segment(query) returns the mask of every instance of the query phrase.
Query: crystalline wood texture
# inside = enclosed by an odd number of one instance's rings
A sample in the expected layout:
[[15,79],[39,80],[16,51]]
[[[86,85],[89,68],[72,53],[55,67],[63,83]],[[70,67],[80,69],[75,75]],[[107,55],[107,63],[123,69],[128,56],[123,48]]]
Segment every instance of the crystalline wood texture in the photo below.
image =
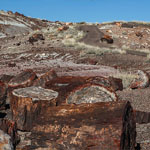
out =
[[135,150],[136,131],[136,127],[134,115],[133,110],[129,102],[125,101],[115,102],[104,102],[88,104],[70,105],[60,106],[54,107],[50,107],[47,109],[43,110],[34,124],[30,137],[32,145],[26,147],[27,150],[32,149],[41,149],[70,150]]
[[30,130],[34,121],[38,116],[41,110],[44,109],[49,106],[54,106],[56,105],[56,101],[55,100],[58,95],[58,93],[52,90],[41,88],[43,87],[36,87],[32,86],[32,87],[23,88],[15,89],[12,93],[10,97],[10,104],[14,122],[15,120],[17,124],[17,128],[21,130]]

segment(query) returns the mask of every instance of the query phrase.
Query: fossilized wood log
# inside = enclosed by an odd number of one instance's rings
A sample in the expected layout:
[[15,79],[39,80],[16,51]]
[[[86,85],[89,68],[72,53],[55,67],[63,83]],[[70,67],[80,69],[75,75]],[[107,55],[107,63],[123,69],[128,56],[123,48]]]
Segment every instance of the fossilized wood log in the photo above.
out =
[[136,127],[133,109],[130,104],[130,102],[124,101],[117,102],[105,102],[91,104],[69,105],[48,108],[47,110],[43,110],[38,118],[34,124],[30,138],[32,145],[26,147],[27,150],[32,149],[43,149],[68,150],[128,150],[134,150],[136,135]]
[[[59,94],[59,95],[57,99],[58,103],[58,105],[62,103],[66,103],[66,98],[70,92],[77,88],[77,87],[81,86],[85,84],[97,84],[105,88],[112,93],[116,93],[114,92],[113,92],[113,88],[111,84],[112,80],[117,81],[113,79],[111,79],[111,81],[106,78],[102,77],[78,77],[68,76],[64,76],[62,77],[55,78],[55,79],[48,82],[47,82],[45,87],[51,89],[55,90],[60,93]],[[113,84],[115,85],[119,84],[117,83]]]
[[52,106],[56,106],[56,99],[58,95],[58,93],[52,90],[41,88],[43,87],[35,87],[33,86],[31,87],[16,89],[12,92],[10,99],[10,104],[12,112],[13,118],[13,119],[17,124],[17,128],[21,130],[25,130],[29,131],[32,126],[32,124],[34,121],[38,116],[41,110],[46,108],[47,107]]
[[10,136],[2,131],[1,129],[0,131],[0,150],[14,150],[14,148],[12,144]]
[[6,100],[7,92],[7,88],[5,84],[1,81],[0,82],[0,110],[3,109],[5,109]]
[[46,83],[47,82],[52,80],[56,78],[57,76],[56,72],[53,70],[51,70],[47,72],[43,75],[39,77],[34,81],[33,85],[36,86],[40,86],[44,88]]
[[92,84],[88,83],[89,84],[84,84],[80,86],[79,86],[74,89],[68,94],[66,99],[66,103],[71,104],[71,103],[73,104],[88,103],[105,102],[113,101],[117,101],[118,98],[117,97],[116,93],[105,87],[101,85],[96,84]]
[[28,69],[24,71],[14,77],[10,80],[8,84],[9,88],[14,88],[27,87],[32,85],[34,81],[37,77],[35,72],[32,71],[34,70]]

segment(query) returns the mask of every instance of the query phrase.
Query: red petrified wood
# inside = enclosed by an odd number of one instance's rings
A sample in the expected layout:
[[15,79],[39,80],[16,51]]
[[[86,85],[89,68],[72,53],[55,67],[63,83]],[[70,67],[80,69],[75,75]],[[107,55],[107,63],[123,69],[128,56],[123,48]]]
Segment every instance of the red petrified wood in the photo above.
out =
[[64,150],[135,150],[136,128],[135,120],[133,110],[129,102],[125,101],[118,102],[105,102],[89,104],[69,105],[54,107],[50,107],[42,111],[39,117],[34,124],[30,138],[32,145],[28,146],[28,150],[33,148],[38,149],[43,148],[47,149]]

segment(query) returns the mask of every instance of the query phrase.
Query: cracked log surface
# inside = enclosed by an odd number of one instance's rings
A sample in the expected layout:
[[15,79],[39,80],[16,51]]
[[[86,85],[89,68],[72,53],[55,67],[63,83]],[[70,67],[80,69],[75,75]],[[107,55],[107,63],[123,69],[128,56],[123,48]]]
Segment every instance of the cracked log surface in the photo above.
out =
[[34,122],[31,135],[27,138],[31,140],[31,145],[26,146],[22,149],[30,150],[31,149],[41,149],[68,150],[128,150],[135,150],[136,128],[135,120],[133,110],[129,102],[125,101],[121,101],[119,102],[105,102],[98,103],[86,104],[72,105],[74,104],[69,105],[54,107],[49,107],[48,109],[44,109],[41,113],[36,122]]
[[32,86],[32,87],[23,88],[15,89],[12,93],[10,97],[10,104],[12,112],[13,118],[13,119],[17,124],[17,128],[21,130],[30,130],[32,126],[32,122],[37,118],[41,110],[44,109],[49,106],[54,106],[56,105],[56,101],[55,101],[58,95],[58,93],[52,90],[41,88],[43,87],[36,87]]
[[[92,77],[81,77],[75,76],[77,77],[71,76],[61,76],[63,77],[58,77],[52,80],[47,82],[45,85],[46,88],[55,90],[55,91],[59,92],[59,94],[57,100],[57,105],[65,104],[67,103],[66,99],[70,93],[77,89],[78,88],[83,86],[87,84],[90,84],[87,86],[91,86],[92,84],[96,84],[98,86],[102,87],[101,89],[93,90],[99,92],[105,90],[104,94],[100,96],[103,97],[105,95],[112,97],[111,95],[115,95],[113,96],[113,100],[117,100],[117,97],[114,91],[114,89],[118,89],[117,88],[121,90],[121,88],[120,88],[122,84],[121,80],[118,81],[117,79],[113,78],[105,78],[100,76]],[[83,93],[83,91],[81,91],[79,95],[80,95],[80,97],[84,96],[84,94],[89,94],[87,93]],[[94,95],[95,94],[91,95],[94,96]],[[100,101],[99,99],[98,101]],[[107,91],[109,92],[106,92]],[[96,95],[95,96],[96,98]]]

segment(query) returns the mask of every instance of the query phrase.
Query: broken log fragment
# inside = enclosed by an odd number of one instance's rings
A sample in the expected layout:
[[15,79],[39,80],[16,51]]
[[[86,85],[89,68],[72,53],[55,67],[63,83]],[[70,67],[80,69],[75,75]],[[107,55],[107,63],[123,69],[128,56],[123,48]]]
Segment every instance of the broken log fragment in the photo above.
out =
[[136,130],[136,125],[133,110],[130,103],[131,102],[123,101],[115,102],[105,102],[88,104],[70,105],[61,106],[48,108],[47,110],[43,110],[38,118],[34,124],[32,130],[30,137],[32,145],[28,145],[27,150],[34,149],[42,149],[69,150],[73,149],[76,150],[135,150]]
[[32,124],[34,121],[38,116],[41,110],[44,109],[49,106],[56,106],[56,99],[58,95],[58,93],[52,90],[41,88],[43,87],[35,87],[33,86],[31,87],[16,89],[11,93],[10,100],[10,105],[13,117],[13,119],[17,124],[17,128],[21,130],[25,130],[29,131],[32,126]]
[[32,69],[28,69],[26,70],[25,70],[11,79],[8,84],[9,87],[13,88],[17,88],[30,86],[34,83],[33,82],[37,77],[35,71],[34,73]]
[[52,69],[53,70],[51,70],[47,72],[43,75],[39,77],[34,81],[33,86],[40,86],[44,88],[45,88],[45,86],[46,82],[50,81],[56,78],[57,76],[56,72]]
[[76,104],[85,103],[89,103],[104,102],[113,101],[117,101],[117,96],[115,92],[110,90],[110,89],[104,87],[104,86],[96,84],[84,84],[80,86],[79,86],[69,93],[66,99],[66,103],[70,104],[72,103]]
[[147,72],[140,70],[137,71],[138,78],[133,81],[130,86],[131,89],[144,88],[148,87],[150,83],[150,78]]

